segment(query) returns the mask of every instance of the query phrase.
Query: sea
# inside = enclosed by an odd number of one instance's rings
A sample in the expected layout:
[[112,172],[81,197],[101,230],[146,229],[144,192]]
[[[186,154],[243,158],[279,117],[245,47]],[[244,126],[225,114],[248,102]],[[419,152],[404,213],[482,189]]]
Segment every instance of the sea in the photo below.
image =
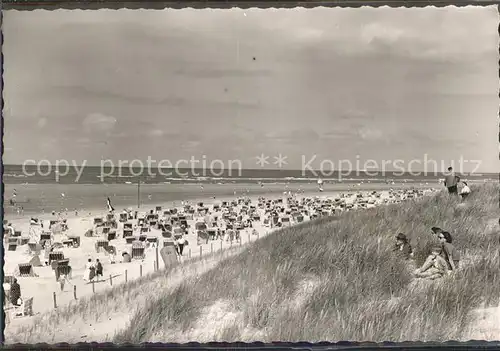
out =
[[[225,199],[237,196],[255,196],[293,192],[301,192],[321,195],[319,182],[324,193],[332,192],[381,190],[399,187],[438,187],[441,174],[410,174],[406,173],[369,171],[337,172],[326,174],[315,171],[286,170],[246,169],[234,173],[229,170],[183,169],[173,169],[165,168],[144,170],[140,168],[102,168],[98,166],[89,166],[79,169],[72,167],[58,169],[51,165],[41,166],[3,165],[3,174],[4,214],[7,218],[56,212],[107,211],[106,203],[108,196],[115,209],[147,207],[168,203],[174,204],[183,201],[198,201],[202,199]],[[475,174],[460,175],[471,183],[481,182],[498,181],[498,174]]]

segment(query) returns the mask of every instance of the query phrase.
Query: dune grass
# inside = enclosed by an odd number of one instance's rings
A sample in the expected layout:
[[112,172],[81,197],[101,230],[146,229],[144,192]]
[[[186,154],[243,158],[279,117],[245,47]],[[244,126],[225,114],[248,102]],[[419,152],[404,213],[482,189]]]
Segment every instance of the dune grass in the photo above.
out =
[[[498,304],[500,280],[500,268],[498,225],[491,225],[492,219],[496,224],[499,214],[499,184],[485,184],[472,187],[472,193],[463,205],[458,198],[441,193],[429,198],[343,214],[339,220],[326,218],[278,231],[249,246],[240,254],[223,261],[197,279],[185,281],[172,291],[160,294],[146,302],[134,315],[129,326],[116,335],[114,342],[175,341],[179,342],[198,341],[327,341],[349,340],[380,341],[430,340],[439,341],[464,339],[471,324],[472,310],[480,306]],[[455,246],[462,252],[461,269],[433,283],[411,278],[412,266],[391,251],[397,232],[406,233],[416,251],[416,264],[422,264],[434,239],[429,230],[435,225],[452,232]]]
[[[236,246],[211,254],[207,254],[201,258],[197,257],[148,274],[140,278],[116,285],[104,291],[98,292],[92,295],[82,297],[68,305],[58,307],[56,310],[36,316],[31,323],[15,327],[7,327],[5,331],[6,340],[10,344],[18,342],[23,343],[48,342],[48,343],[68,341],[67,337],[77,341],[80,336],[87,333],[85,329],[75,330],[75,326],[91,326],[111,318],[117,315],[132,314],[158,291],[165,291],[176,282],[197,273],[200,268],[212,262],[216,262],[241,251],[240,247]],[[59,340],[61,335],[63,339]]]

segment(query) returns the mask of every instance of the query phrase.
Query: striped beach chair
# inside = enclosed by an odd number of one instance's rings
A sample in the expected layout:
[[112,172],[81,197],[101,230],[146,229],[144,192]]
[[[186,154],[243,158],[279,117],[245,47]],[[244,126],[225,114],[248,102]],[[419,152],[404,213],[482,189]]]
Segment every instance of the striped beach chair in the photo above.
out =
[[144,245],[140,242],[134,242],[132,245],[132,253],[131,258],[134,259],[141,259],[141,260],[145,258],[145,249]]

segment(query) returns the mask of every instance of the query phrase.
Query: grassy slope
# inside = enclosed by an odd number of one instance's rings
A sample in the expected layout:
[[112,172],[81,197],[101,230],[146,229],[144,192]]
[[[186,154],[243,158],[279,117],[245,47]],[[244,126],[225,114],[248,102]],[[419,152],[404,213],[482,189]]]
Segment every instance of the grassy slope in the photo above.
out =
[[[487,224],[499,216],[499,189],[497,183],[472,187],[473,193],[464,205],[459,205],[459,200],[443,193],[420,201],[388,206],[360,212],[350,212],[343,215],[341,220],[324,219],[279,231],[250,246],[240,254],[222,262],[196,280],[188,280],[173,290],[148,301],[133,317],[130,325],[115,337],[115,342],[174,341],[256,341],[285,340],[289,341],[384,340],[398,341],[411,340],[457,340],[465,337],[473,309],[483,304],[489,305],[498,303],[499,270],[500,266],[498,228]],[[417,251],[416,260],[422,262],[432,241],[430,229],[433,225],[445,228],[453,234],[455,246],[462,252],[462,269],[438,282],[414,282],[410,275],[411,267],[391,252],[395,234],[399,232],[406,233]]]

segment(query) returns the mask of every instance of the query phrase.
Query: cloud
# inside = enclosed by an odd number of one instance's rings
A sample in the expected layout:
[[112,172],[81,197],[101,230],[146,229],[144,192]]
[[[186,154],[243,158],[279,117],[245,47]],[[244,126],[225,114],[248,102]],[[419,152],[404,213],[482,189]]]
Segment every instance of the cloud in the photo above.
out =
[[46,123],[47,123],[47,119],[43,117],[38,120],[37,125],[40,129],[45,127]]
[[187,141],[183,143],[182,146],[185,149],[193,149],[199,146],[202,143],[199,141]]
[[154,129],[156,130],[151,130],[149,133],[149,135],[155,137],[159,137],[164,136],[165,133],[162,130],[158,129]]
[[277,141],[286,143],[291,144],[295,144],[307,142],[308,143],[314,143],[320,139],[320,135],[316,131],[311,128],[299,128],[301,129],[296,129],[289,131],[274,131],[266,133],[264,136],[265,139],[272,139]]
[[381,130],[374,128],[366,127],[362,127],[362,128],[358,130],[358,134],[363,140],[372,141],[381,139],[383,137],[383,133]]
[[116,124],[117,120],[115,117],[110,116],[99,113],[91,113],[83,120],[82,124],[84,128],[87,132],[97,132],[110,133],[114,128]]

